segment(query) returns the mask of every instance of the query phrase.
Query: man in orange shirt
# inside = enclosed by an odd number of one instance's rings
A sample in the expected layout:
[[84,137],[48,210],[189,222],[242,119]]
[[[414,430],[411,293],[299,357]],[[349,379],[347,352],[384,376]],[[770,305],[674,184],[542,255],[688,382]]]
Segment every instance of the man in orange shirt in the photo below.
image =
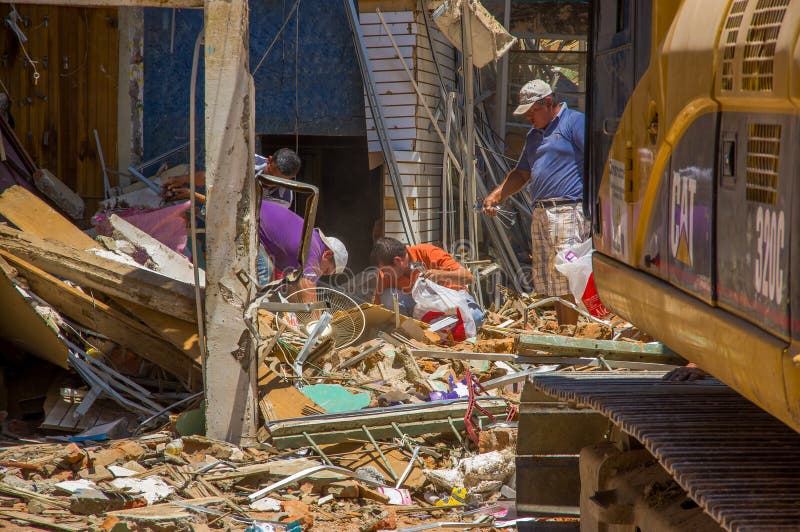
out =
[[444,250],[429,244],[423,244],[408,246],[393,238],[380,238],[376,241],[371,255],[372,261],[380,270],[374,302],[392,309],[395,293],[398,297],[400,311],[403,315],[412,316],[415,303],[411,294],[415,282],[420,276],[445,287],[458,291],[465,291],[469,299],[469,304],[477,327],[483,322],[484,314],[473,298],[468,293],[467,286],[473,281],[473,275]]

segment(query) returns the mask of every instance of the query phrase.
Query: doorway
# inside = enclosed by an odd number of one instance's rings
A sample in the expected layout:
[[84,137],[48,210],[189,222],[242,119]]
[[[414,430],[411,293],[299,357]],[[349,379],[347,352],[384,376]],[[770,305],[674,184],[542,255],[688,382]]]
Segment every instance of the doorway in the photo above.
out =
[[[315,225],[327,235],[339,238],[345,243],[349,254],[348,269],[358,273],[369,266],[369,257],[373,243],[373,227],[383,216],[383,189],[380,175],[369,171],[366,137],[300,136],[298,154],[303,162],[297,179],[316,186],[320,189],[320,195]],[[258,140],[259,154],[270,155],[280,148],[295,149],[296,141],[294,135],[260,135]],[[302,216],[305,205],[305,199],[298,195],[291,209]]]

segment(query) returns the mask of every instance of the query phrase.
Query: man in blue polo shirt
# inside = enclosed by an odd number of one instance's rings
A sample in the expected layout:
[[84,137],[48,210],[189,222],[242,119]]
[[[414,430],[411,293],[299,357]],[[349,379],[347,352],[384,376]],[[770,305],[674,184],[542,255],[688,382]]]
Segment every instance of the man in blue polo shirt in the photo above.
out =
[[[583,113],[569,109],[565,102],[558,103],[550,86],[542,80],[537,79],[527,83],[520,91],[520,104],[513,114],[524,116],[534,126],[527,134],[522,154],[516,166],[505,179],[484,201],[484,212],[492,216],[501,202],[527,185],[533,204],[531,232],[532,242],[532,279],[534,290],[541,295],[557,296],[574,301],[570,293],[567,278],[555,269],[555,259],[558,252],[576,246],[590,237],[590,226],[585,220],[582,208],[585,117]],[[559,323],[577,324],[577,313],[560,305],[557,307]]]

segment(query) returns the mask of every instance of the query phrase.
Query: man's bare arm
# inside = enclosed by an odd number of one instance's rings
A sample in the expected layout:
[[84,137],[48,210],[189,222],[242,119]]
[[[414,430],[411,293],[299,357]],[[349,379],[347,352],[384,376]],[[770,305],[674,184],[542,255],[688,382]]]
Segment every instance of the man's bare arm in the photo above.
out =
[[485,214],[496,215],[496,207],[506,199],[521,190],[530,179],[531,174],[522,170],[514,168],[509,172],[503,182],[484,199],[483,211]]
[[455,284],[462,285],[467,285],[471,283],[473,279],[473,274],[467,269],[462,267],[456,270],[428,270],[422,273],[423,277],[437,283],[444,281]]

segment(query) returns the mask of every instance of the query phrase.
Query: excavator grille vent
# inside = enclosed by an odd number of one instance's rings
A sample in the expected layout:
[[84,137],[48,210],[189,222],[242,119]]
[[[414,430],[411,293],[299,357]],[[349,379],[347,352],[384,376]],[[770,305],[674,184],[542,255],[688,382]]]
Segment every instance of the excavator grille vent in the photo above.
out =
[[773,81],[774,59],[779,32],[790,0],[759,0],[753,13],[744,48],[744,57],[742,65],[742,91],[768,92],[773,90]]
[[770,204],[777,204],[779,179],[780,161],[781,125],[777,124],[750,124],[747,146],[746,177],[746,200]]

